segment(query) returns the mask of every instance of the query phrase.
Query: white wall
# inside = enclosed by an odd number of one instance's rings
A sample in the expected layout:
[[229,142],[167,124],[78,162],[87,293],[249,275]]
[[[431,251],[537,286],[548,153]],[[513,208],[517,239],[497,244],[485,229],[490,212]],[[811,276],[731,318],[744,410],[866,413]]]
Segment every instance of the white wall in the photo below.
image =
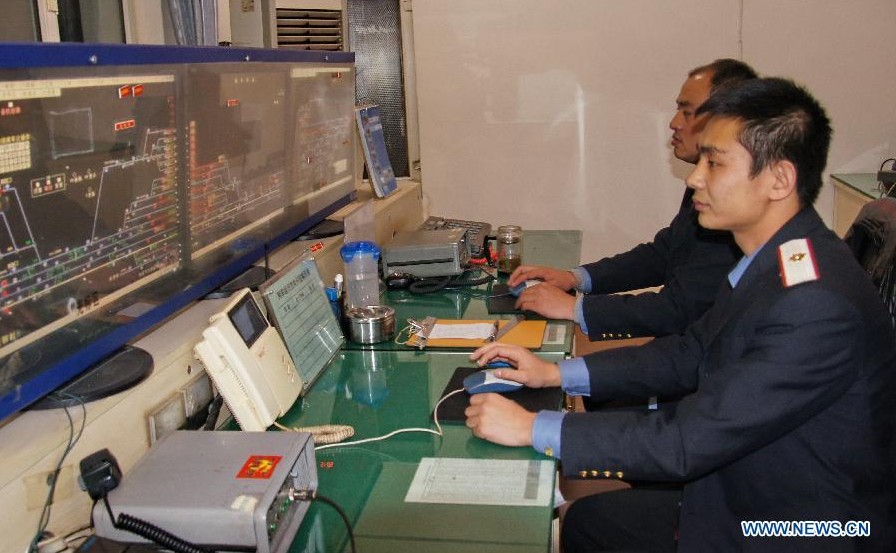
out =
[[[763,74],[790,76],[803,83],[827,106],[836,128],[828,172],[864,172],[876,170],[880,161],[895,154],[896,116],[888,97],[896,82],[894,55],[896,14],[892,0],[835,1],[831,0],[489,0],[413,0],[413,15],[423,184],[434,214],[502,223],[515,222],[527,228],[584,229],[583,262],[620,251],[652,237],[676,212],[689,166],[673,159],[668,144],[675,97],[689,69],[721,57],[741,57]],[[831,186],[827,185],[816,207],[831,221]]]

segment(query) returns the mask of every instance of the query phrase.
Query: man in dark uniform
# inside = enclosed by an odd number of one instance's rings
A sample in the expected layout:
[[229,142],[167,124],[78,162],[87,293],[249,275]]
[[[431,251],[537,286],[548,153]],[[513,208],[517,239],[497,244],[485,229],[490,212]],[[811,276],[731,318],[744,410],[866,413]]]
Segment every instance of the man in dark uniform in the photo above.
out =
[[[669,226],[659,231],[651,242],[640,245],[629,251],[568,271],[539,266],[521,266],[514,271],[508,282],[512,287],[529,279],[541,279],[550,286],[535,286],[523,292],[517,302],[518,308],[535,312],[550,318],[574,320],[591,339],[626,338],[636,336],[661,336],[679,333],[708,309],[718,286],[741,254],[728,232],[708,231],[699,227],[691,198],[693,192],[687,188],[678,213]],[[756,73],[745,63],[731,59],[721,59],[691,70],[676,99],[677,110],[669,125],[673,132],[671,143],[675,157],[689,163],[697,163],[697,137],[704,121],[694,113],[716,89],[756,77]],[[637,294],[607,295],[662,285],[661,291]],[[587,293],[576,298],[565,292],[574,289]]]
[[[527,445],[562,458],[563,473],[590,477],[684,482],[681,504],[633,502],[647,507],[626,512],[611,524],[591,509],[593,496],[573,503],[564,520],[562,538],[566,552],[611,550],[744,551],[896,551],[896,349],[890,317],[873,285],[844,244],[823,222],[812,206],[819,192],[830,139],[830,123],[819,103],[803,89],[784,79],[756,79],[716,93],[699,109],[709,117],[700,139],[700,161],[687,180],[701,227],[731,231],[744,256],[723,283],[710,310],[682,334],[658,339],[642,347],[620,348],[552,365],[523,349],[494,343],[471,354],[481,364],[502,357],[520,370],[503,369],[497,375],[534,387],[555,386],[601,399],[662,394],[683,395],[682,401],[657,412],[530,413],[496,393],[473,396],[466,422],[476,435],[506,445]],[[651,490],[626,490],[632,499],[649,495]]]

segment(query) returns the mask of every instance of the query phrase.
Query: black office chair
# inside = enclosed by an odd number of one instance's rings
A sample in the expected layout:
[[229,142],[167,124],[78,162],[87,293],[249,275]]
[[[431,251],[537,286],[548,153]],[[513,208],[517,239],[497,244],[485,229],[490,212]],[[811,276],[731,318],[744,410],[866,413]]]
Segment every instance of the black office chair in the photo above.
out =
[[877,287],[896,325],[896,272],[893,267],[896,263],[896,198],[887,197],[871,201],[862,208],[844,238],[856,258],[869,274],[873,282]]

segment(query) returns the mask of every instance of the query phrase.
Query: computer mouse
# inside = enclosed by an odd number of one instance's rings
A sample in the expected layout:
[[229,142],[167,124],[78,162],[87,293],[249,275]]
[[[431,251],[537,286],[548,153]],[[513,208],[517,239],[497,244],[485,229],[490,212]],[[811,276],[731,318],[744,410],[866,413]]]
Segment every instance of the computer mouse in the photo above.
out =
[[463,386],[469,394],[496,392],[497,393],[514,391],[523,387],[523,385],[517,382],[497,377],[494,374],[495,369],[485,369],[471,374],[463,380]]
[[514,297],[518,297],[522,292],[528,288],[536,285],[541,284],[542,281],[538,280],[527,280],[511,288],[510,287],[510,292]]
[[385,282],[388,289],[393,290],[407,289],[416,279],[416,277],[409,273],[393,273],[386,277]]

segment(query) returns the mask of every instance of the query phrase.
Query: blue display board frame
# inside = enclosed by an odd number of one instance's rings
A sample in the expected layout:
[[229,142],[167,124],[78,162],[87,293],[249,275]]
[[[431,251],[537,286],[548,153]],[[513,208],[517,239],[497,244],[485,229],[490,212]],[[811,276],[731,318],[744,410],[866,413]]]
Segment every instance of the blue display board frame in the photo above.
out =
[[[243,244],[240,255],[217,267],[215,271],[172,295],[165,301],[129,322],[121,324],[86,346],[74,349],[68,356],[48,366],[40,368],[38,373],[17,385],[14,389],[0,396],[0,422],[23,409],[91,368],[126,344],[167,319],[183,308],[239,275],[272,250],[296,238],[351,201],[355,194],[352,186],[352,191],[314,210],[289,228],[270,237],[262,242]],[[355,55],[350,52],[280,50],[253,48],[196,47],[65,43],[0,43],[0,69],[76,68],[152,65],[200,64],[234,62],[245,62],[248,66],[254,62],[354,64]]]

